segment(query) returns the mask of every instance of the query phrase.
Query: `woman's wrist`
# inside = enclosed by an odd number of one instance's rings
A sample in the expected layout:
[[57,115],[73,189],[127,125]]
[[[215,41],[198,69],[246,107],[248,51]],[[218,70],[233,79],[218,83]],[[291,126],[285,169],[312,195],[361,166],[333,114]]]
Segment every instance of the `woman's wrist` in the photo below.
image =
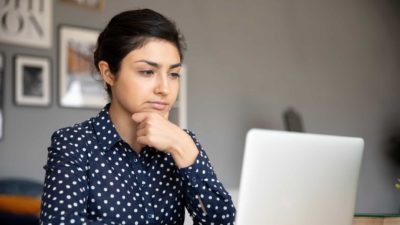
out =
[[192,165],[195,161],[199,153],[199,151],[191,138],[188,134],[184,133],[185,135],[184,139],[177,142],[179,144],[174,145],[171,150],[170,152],[178,168],[184,168]]

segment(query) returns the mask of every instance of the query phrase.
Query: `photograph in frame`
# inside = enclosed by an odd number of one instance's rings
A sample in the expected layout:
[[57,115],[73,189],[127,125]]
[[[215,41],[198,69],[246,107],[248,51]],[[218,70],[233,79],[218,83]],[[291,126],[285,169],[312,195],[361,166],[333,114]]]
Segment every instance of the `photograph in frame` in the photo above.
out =
[[2,140],[4,135],[3,136],[4,130],[4,91],[4,66],[4,57],[3,53],[0,52],[0,140]]
[[95,30],[70,26],[62,26],[59,30],[59,77],[59,99],[60,105],[64,107],[83,108],[102,108],[108,101],[106,92],[102,84],[100,75],[93,65],[93,54],[99,32]]
[[50,106],[50,58],[24,55],[16,55],[14,61],[15,59],[15,72],[14,76],[15,80],[15,102],[17,105],[34,106]]

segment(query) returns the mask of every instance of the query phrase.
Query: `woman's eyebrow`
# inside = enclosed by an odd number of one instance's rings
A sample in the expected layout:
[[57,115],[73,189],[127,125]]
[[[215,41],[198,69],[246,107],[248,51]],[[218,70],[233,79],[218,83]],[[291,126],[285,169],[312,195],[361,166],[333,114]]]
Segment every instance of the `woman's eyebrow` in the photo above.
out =
[[[158,65],[158,63],[146,60],[140,60],[136,61],[133,63],[142,62],[146,63],[154,67],[159,68],[161,67],[159,63]],[[182,65],[182,63],[176,63],[178,64],[174,64],[170,65],[170,69],[176,68],[177,67],[181,67]]]

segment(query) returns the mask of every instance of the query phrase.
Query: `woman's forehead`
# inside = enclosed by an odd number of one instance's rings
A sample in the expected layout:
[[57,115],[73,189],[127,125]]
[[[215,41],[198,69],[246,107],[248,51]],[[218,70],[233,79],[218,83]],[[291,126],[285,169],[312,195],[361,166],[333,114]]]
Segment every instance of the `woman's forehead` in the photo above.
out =
[[144,44],[142,47],[135,49],[128,53],[126,57],[130,61],[136,61],[145,60],[153,62],[160,64],[175,64],[180,63],[180,55],[178,50],[176,46],[171,42],[157,39],[153,39]]

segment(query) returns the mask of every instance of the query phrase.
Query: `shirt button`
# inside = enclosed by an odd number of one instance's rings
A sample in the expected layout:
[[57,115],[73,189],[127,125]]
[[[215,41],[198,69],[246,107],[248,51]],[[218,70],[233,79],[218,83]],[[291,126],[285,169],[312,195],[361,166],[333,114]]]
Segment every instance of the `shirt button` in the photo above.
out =
[[196,181],[196,177],[192,177],[192,181],[195,182]]
[[150,219],[154,218],[154,215],[152,214],[148,214],[148,219]]

